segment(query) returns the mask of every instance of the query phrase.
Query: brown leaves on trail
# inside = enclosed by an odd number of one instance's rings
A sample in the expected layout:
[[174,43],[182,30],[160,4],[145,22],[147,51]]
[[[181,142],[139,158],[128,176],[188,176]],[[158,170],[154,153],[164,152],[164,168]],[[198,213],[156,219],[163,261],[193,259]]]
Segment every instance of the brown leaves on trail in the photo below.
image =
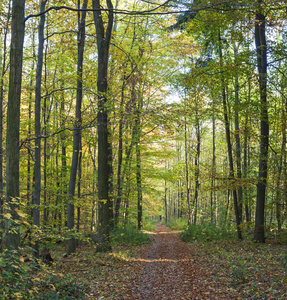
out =
[[170,300],[191,299],[236,299],[237,294],[235,292],[235,298],[226,297],[225,290],[224,292],[211,286],[207,280],[209,277],[194,261],[187,246],[179,239],[178,234],[172,231],[159,223],[153,235],[154,241],[148,248],[144,256],[145,266],[139,277],[136,285],[132,287],[130,292],[125,299],[138,299],[144,300],[153,299],[157,300],[162,299]]
[[149,234],[153,239],[152,243],[142,246],[131,247],[127,246],[115,246],[112,253],[96,253],[92,247],[81,247],[77,253],[56,263],[57,268],[63,273],[71,273],[73,277],[85,283],[89,290],[86,299],[109,300],[115,299],[124,300],[171,300],[190,299],[194,300],[211,299],[287,299],[287,278],[286,274],[287,266],[287,256],[283,246],[273,245],[260,245],[249,242],[231,242],[226,241],[185,244],[178,238],[178,232],[173,231],[159,223],[155,231]]

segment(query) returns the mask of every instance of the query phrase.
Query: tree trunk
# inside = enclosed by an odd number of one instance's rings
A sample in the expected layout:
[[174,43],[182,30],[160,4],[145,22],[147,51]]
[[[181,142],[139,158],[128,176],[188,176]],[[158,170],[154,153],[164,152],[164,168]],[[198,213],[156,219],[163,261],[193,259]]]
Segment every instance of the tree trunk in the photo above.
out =
[[[93,189],[93,195],[95,195],[96,191],[96,184],[95,177],[94,177],[96,173],[97,169],[96,168],[96,143],[94,146],[93,153],[90,146],[89,149],[89,150],[91,157],[91,158],[93,165],[93,185],[92,183]],[[96,210],[96,202],[94,197],[92,204],[92,212],[91,219],[90,230],[93,231],[95,226]]]
[[[236,157],[237,173],[237,177],[239,181],[240,185],[238,189],[238,206],[240,223],[242,223],[243,219],[242,213],[243,209],[243,190],[241,184],[242,175],[241,154],[241,145],[240,136],[239,115],[239,108],[240,104],[239,93],[239,82],[238,73],[236,70],[235,79],[235,120],[234,118],[235,126],[235,130],[236,152]],[[235,44],[234,47],[235,63],[236,65],[237,55],[238,55],[237,50]]]
[[10,18],[10,9],[11,11],[10,0],[9,3],[7,15],[7,19],[4,30],[3,47],[3,56],[1,59],[2,64],[1,69],[0,92],[0,251],[1,253],[4,247],[3,242],[3,233],[5,229],[5,223],[3,219],[4,207],[4,201],[3,192],[4,194],[3,186],[4,188],[3,179],[3,117],[4,111],[3,107],[4,95],[4,78],[6,71],[7,49],[7,38],[9,26]]
[[[45,14],[40,16],[40,20],[38,30],[38,57],[36,73],[35,99],[35,152],[34,175],[34,185],[33,208],[33,225],[39,228],[40,224],[40,208],[41,186],[41,92],[42,78],[43,60],[44,38]],[[39,243],[40,242],[36,241],[34,247],[34,256],[38,258],[39,256]],[[44,12],[46,4],[46,0],[40,2],[40,12]]]
[[[191,223],[191,207],[190,198],[189,179],[189,175],[188,156],[188,150],[187,131],[187,119],[185,115],[184,120],[184,136],[185,140],[184,144],[185,150],[185,172],[186,188],[186,192],[188,211],[188,225],[192,224]],[[186,106],[186,98],[185,100],[185,108]]]
[[[222,98],[224,113],[226,137],[228,151],[229,167],[229,172],[230,170],[229,177],[234,185],[234,169],[233,160],[232,149],[230,132],[230,128],[228,116],[228,113],[226,97],[225,85],[223,75],[222,76]],[[242,239],[242,235],[240,227],[240,217],[239,213],[237,196],[237,192],[235,187],[232,187],[233,192],[234,208],[236,220],[237,230],[237,234],[239,239]],[[219,33],[219,51],[221,70],[223,72],[222,68],[223,64],[223,58],[221,44],[221,38]]]
[[[246,180],[247,177],[248,171],[248,159],[249,151],[248,146],[249,148],[248,135],[248,113],[245,118],[245,124],[244,143],[243,150],[244,148],[243,155],[243,176]],[[249,202],[249,194],[248,189],[245,188],[244,191],[244,201],[245,211],[246,221],[249,222],[251,221],[250,211]]]
[[[70,172],[70,176],[68,194],[67,218],[67,222],[68,228],[71,232],[71,236],[68,240],[68,244],[67,255],[72,254],[76,249],[76,240],[72,232],[74,229],[75,222],[74,217],[75,212],[74,209],[74,200],[76,183],[78,166],[80,149],[81,132],[82,120],[81,114],[82,98],[82,82],[83,64],[83,60],[85,41],[85,33],[86,11],[88,0],[84,0],[82,8],[83,9],[82,14],[80,12],[78,15],[78,49],[77,72],[77,95],[76,102],[75,121],[73,137],[73,148],[72,163]],[[78,8],[80,8],[80,0],[78,2]]]
[[142,228],[142,191],[141,170],[141,154],[140,147],[141,129],[140,118],[141,104],[138,104],[138,107],[136,113],[135,125],[136,129],[136,171],[137,191],[137,208],[138,214],[137,218],[138,224],[138,229],[141,230]]
[[211,223],[215,223],[216,225],[216,213],[213,212],[216,212],[215,191],[213,191],[213,188],[215,184],[216,168],[216,139],[215,132],[216,128],[215,124],[214,107],[214,99],[213,97],[212,112],[212,171],[211,188],[210,197],[211,217]]
[[122,85],[121,97],[120,110],[119,131],[118,152],[118,160],[117,181],[117,196],[115,206],[115,215],[114,226],[116,227],[118,224],[119,212],[122,199],[122,170],[123,150],[123,125],[124,119],[123,121],[124,116],[123,109],[124,102],[124,98],[125,80]]
[[261,243],[265,242],[264,224],[265,216],[265,207],[266,193],[268,157],[269,128],[268,114],[267,95],[267,51],[265,31],[265,16],[261,12],[261,1],[259,1],[259,6],[257,14],[256,12],[255,29],[255,39],[257,54],[257,63],[259,76],[260,96],[261,107],[260,116],[261,129],[260,132],[260,143],[259,166],[258,182],[257,186],[256,209],[255,221],[254,240]]
[[[6,147],[6,200],[8,204],[10,212],[13,218],[18,219],[18,215],[15,210],[18,206],[17,202],[19,199],[19,139],[20,117],[20,102],[21,96],[22,74],[23,51],[24,33],[25,25],[24,20],[25,4],[25,0],[13,0],[12,9],[12,20],[11,39],[10,62],[9,88],[8,97],[7,122]],[[20,241],[20,235],[17,226],[9,220],[7,222],[7,236],[6,245],[8,249],[18,248]]]
[[[276,191],[276,196],[275,200],[276,208],[276,215],[278,231],[282,229],[282,221],[283,223],[282,216],[282,212],[283,202],[282,200],[284,199],[283,194],[281,191],[280,184],[282,180],[283,164],[284,152],[285,154],[286,148],[286,141],[287,143],[286,134],[287,127],[285,107],[283,107],[282,114],[282,138],[280,158],[279,158],[277,174]],[[287,98],[285,101],[286,101],[287,104]]]
[[201,142],[200,133],[200,129],[198,112],[196,112],[196,133],[197,143],[196,148],[195,167],[195,194],[194,198],[195,203],[194,220],[194,224],[196,224],[197,220],[198,201],[199,185],[199,168],[200,150]]
[[[63,212],[64,207],[66,211],[67,191],[67,168],[66,147],[66,135],[64,131],[60,133],[61,149],[61,177],[60,175],[61,181],[61,193],[62,199],[60,203],[59,204],[59,230],[60,230],[63,224],[62,223],[66,224],[65,217],[66,213]],[[65,122],[66,124],[65,115],[65,100],[64,93],[63,93],[61,98],[60,113],[60,128],[65,128]],[[63,80],[61,83],[61,87],[63,90]]]
[[98,142],[98,223],[98,240],[97,251],[102,252],[111,251],[110,235],[110,231],[112,227],[113,213],[113,203],[111,198],[112,178],[112,145],[110,140],[109,115],[107,92],[108,83],[107,82],[108,69],[109,51],[113,25],[113,6],[111,0],[106,0],[108,10],[108,24],[105,31],[104,22],[102,18],[101,5],[100,0],[92,0],[94,12],[93,13],[96,30],[98,59],[98,77],[97,81],[98,97],[98,112],[97,116]]

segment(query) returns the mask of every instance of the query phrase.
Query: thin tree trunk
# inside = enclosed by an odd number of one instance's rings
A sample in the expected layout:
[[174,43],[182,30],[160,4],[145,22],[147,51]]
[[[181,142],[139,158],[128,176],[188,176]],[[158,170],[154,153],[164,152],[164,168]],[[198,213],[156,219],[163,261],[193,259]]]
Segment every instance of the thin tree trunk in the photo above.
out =
[[141,129],[140,116],[141,110],[141,106],[139,103],[138,106],[136,113],[135,125],[136,129],[136,171],[137,191],[137,208],[138,214],[137,218],[138,222],[138,229],[141,230],[142,228],[142,191],[141,170],[141,152],[140,147]]
[[[226,138],[228,151],[229,165],[229,170],[230,172],[229,177],[231,180],[234,185],[234,169],[233,160],[232,149],[230,132],[230,128],[228,116],[228,111],[227,107],[226,94],[225,85],[223,75],[222,76],[222,98],[224,113],[225,128],[226,134]],[[237,196],[237,192],[235,187],[233,187],[233,192],[234,208],[236,220],[238,238],[241,240],[242,239],[242,235],[240,227],[240,217],[239,213]],[[223,58],[221,44],[221,38],[219,33],[219,51],[221,70],[222,68],[223,62]]]
[[[248,149],[249,145],[248,138],[248,115],[246,115],[245,124],[244,143],[243,150],[244,148],[243,155],[243,177],[246,178],[247,178],[248,166]],[[244,189],[244,201],[245,211],[246,221],[249,222],[251,221],[250,211],[249,204],[249,194],[247,189]]]
[[[60,203],[59,204],[59,230],[61,229],[63,221],[66,222],[64,216],[66,215],[63,211],[63,207],[65,206],[66,208],[67,194],[67,183],[66,185],[67,177],[67,168],[66,147],[66,135],[64,131],[60,134],[61,148],[61,189],[62,199]],[[62,95],[60,109],[60,128],[65,128],[65,122],[66,124],[65,117],[65,103],[64,92]],[[62,80],[61,85],[63,85],[63,81]],[[63,86],[60,87],[63,89]]]
[[[82,100],[82,92],[83,64],[83,60],[85,41],[85,33],[86,11],[88,0],[83,1],[82,9],[83,9],[82,13],[79,12],[78,17],[78,49],[77,72],[77,95],[76,102],[75,121],[73,137],[73,148],[72,163],[70,172],[70,176],[68,193],[69,201],[68,199],[67,216],[67,224],[70,231],[74,230],[75,221],[74,216],[74,201],[76,182],[78,166],[80,149],[81,132],[82,120],[81,112]],[[76,249],[76,240],[72,233],[68,240],[68,244],[67,255],[72,254]],[[78,8],[80,8],[80,0],[78,2]]]
[[[236,152],[236,157],[237,173],[237,177],[239,181],[240,185],[238,189],[238,206],[240,223],[242,223],[243,219],[242,213],[243,209],[243,190],[241,184],[242,175],[241,156],[241,145],[240,136],[239,115],[239,108],[240,104],[239,93],[239,84],[238,73],[236,70],[235,81],[235,118],[234,123],[235,121],[235,130]],[[236,63],[238,53],[237,52],[236,46],[234,44],[234,49],[235,61]]]
[[117,226],[118,224],[119,212],[122,199],[122,170],[123,150],[123,122],[124,114],[123,112],[124,98],[125,80],[122,85],[121,97],[120,110],[119,131],[118,153],[118,160],[117,181],[117,195],[115,207],[115,217],[114,226]]
[[[188,209],[188,225],[192,224],[191,223],[191,209],[190,198],[189,179],[189,175],[188,156],[188,150],[187,131],[187,120],[185,115],[184,120],[184,126],[185,148],[185,171],[186,189],[186,193]],[[185,105],[186,108],[186,103]],[[186,102],[186,98],[185,101]]]
[[215,210],[216,212],[215,191],[213,191],[213,188],[215,184],[216,168],[216,137],[215,132],[216,128],[215,124],[214,107],[214,100],[213,98],[212,113],[212,157],[212,175],[211,186],[212,188],[210,193],[210,197],[211,215],[211,223],[215,223],[216,225],[216,214],[214,214]]
[[[77,196],[79,200],[81,197],[81,189],[82,171],[82,139],[80,135],[80,145],[78,166],[78,175],[77,192]],[[79,205],[77,208],[77,231],[79,234],[80,230],[81,212],[81,208]],[[77,247],[79,243],[79,240],[77,240]]]
[[[41,92],[42,78],[43,60],[44,38],[45,14],[41,15],[38,30],[38,57],[36,73],[35,99],[35,152],[34,175],[34,185],[33,208],[33,225],[40,228],[40,208],[41,186]],[[38,258],[39,256],[39,241],[36,241],[34,247],[34,256]],[[40,2],[40,12],[44,12],[46,4],[46,0]]]
[[281,200],[282,199],[283,201],[282,193],[280,188],[280,184],[282,180],[283,164],[284,152],[285,154],[286,148],[286,141],[287,143],[286,134],[287,127],[286,122],[286,117],[285,106],[282,111],[283,111],[282,122],[282,141],[279,161],[278,166],[277,176],[276,189],[276,196],[275,200],[276,208],[276,215],[278,231],[282,229],[282,208],[283,204]]
[[255,27],[255,39],[257,54],[257,61],[259,77],[260,95],[261,108],[260,115],[260,122],[261,126],[260,133],[260,141],[259,168],[256,203],[255,227],[254,232],[254,240],[261,243],[265,243],[265,234],[264,230],[265,212],[266,191],[268,168],[268,154],[269,132],[268,110],[267,97],[267,49],[265,31],[265,16],[261,12],[261,1],[258,1],[259,6],[258,11],[256,14]]
[[197,220],[198,201],[199,185],[199,168],[200,150],[201,142],[200,133],[200,129],[198,112],[196,112],[196,133],[197,143],[196,148],[195,167],[195,197],[194,195],[195,203],[194,220],[194,224],[196,224]]
[[[94,177],[96,173],[97,169],[96,168],[96,144],[94,147],[93,153],[90,146],[89,149],[89,150],[91,157],[93,165],[93,184],[92,182],[93,190],[93,195],[95,195],[96,191],[96,183]],[[93,199],[92,206],[92,210],[91,221],[90,230],[93,231],[95,226],[96,210],[96,201],[94,197]]]

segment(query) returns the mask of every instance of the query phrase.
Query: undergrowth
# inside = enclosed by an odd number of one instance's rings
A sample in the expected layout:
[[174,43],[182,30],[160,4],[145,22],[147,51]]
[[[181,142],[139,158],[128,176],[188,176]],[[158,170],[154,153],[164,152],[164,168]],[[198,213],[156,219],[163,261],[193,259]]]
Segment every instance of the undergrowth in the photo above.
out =
[[231,239],[235,238],[235,230],[231,231],[226,228],[227,227],[217,227],[213,224],[195,225],[193,224],[186,228],[186,230],[181,233],[180,232],[180,237],[184,242],[203,241],[217,241],[227,239]]
[[[80,283],[68,274],[63,274],[53,271],[52,267],[45,265],[39,260],[37,262],[26,254],[30,252],[29,249],[19,249],[22,251],[6,251],[0,255],[0,299],[6,300],[31,299],[39,300],[50,299],[85,299],[85,287]],[[20,253],[25,253],[25,258]]]
[[128,227],[122,227],[114,229],[111,234],[111,240],[113,245],[126,245],[135,246],[149,243],[150,241],[150,237],[145,233],[132,226]]
[[143,225],[143,230],[150,231],[154,231],[156,228],[159,220],[157,219],[152,218],[148,218],[144,220]]
[[223,240],[217,241],[207,241],[209,242],[196,241],[189,246],[196,260],[196,264],[202,268],[207,277],[206,284],[215,288],[219,287],[224,292],[230,294],[230,299],[238,299],[232,296],[232,291],[235,291],[241,295],[241,299],[277,299],[287,299],[287,258],[285,246],[272,242],[264,244],[253,243],[249,240],[240,241],[236,240]]
[[185,230],[187,226],[187,222],[188,223],[186,218],[173,218],[164,223],[165,225],[173,230]]

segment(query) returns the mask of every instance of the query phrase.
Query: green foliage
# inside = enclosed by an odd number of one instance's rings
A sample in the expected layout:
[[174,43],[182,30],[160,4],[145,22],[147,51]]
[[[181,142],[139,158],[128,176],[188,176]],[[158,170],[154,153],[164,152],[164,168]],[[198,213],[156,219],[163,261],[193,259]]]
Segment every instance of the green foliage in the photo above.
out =
[[140,231],[134,227],[130,226],[131,227],[122,228],[118,228],[113,230],[111,235],[112,243],[116,245],[121,245],[119,244],[125,245],[129,245],[134,246],[139,245],[146,244],[150,242],[150,238],[147,234]]
[[[28,256],[23,257],[18,251],[6,251],[0,255],[0,299],[56,299],[85,299],[85,288],[82,284],[77,284],[73,278],[69,275],[65,276],[61,274],[53,273],[50,268],[39,261],[37,262]],[[25,253],[30,252],[29,249],[25,249]]]
[[0,294],[3,298],[1,299],[15,299],[20,298],[20,296],[24,299],[29,299],[30,295],[33,291],[31,290],[32,284],[31,277],[29,273],[32,272],[32,265],[24,264],[19,255],[16,251],[6,251],[0,255],[0,268],[1,272],[0,281]]
[[230,239],[235,238],[235,236],[234,232],[231,232],[226,229],[226,227],[217,227],[213,224],[208,223],[210,224],[198,225],[192,225],[188,227],[185,231],[180,234],[180,238],[185,242],[202,241],[216,241],[226,239]]
[[185,230],[187,226],[188,221],[187,220],[186,218],[174,218],[170,219],[167,223],[166,221],[165,225],[173,230]]
[[271,240],[272,240],[281,244],[286,244],[287,242],[287,231],[286,229],[278,230],[272,229],[270,230],[266,230],[266,239]]
[[150,218],[149,219],[145,219],[143,223],[143,229],[147,231],[154,231],[157,225],[158,221],[158,219]]
[[[59,276],[51,275],[44,279],[43,281],[42,279],[42,288],[45,291],[35,298],[40,300],[51,299],[85,299],[84,287],[82,285],[75,283],[75,279],[70,275],[67,276],[67,278],[63,278]],[[46,289],[50,290],[49,292],[45,292]]]
[[248,272],[243,266],[239,266],[238,268],[237,266],[233,268],[230,273],[231,283],[231,285],[236,286],[243,284],[247,281],[246,277]]

